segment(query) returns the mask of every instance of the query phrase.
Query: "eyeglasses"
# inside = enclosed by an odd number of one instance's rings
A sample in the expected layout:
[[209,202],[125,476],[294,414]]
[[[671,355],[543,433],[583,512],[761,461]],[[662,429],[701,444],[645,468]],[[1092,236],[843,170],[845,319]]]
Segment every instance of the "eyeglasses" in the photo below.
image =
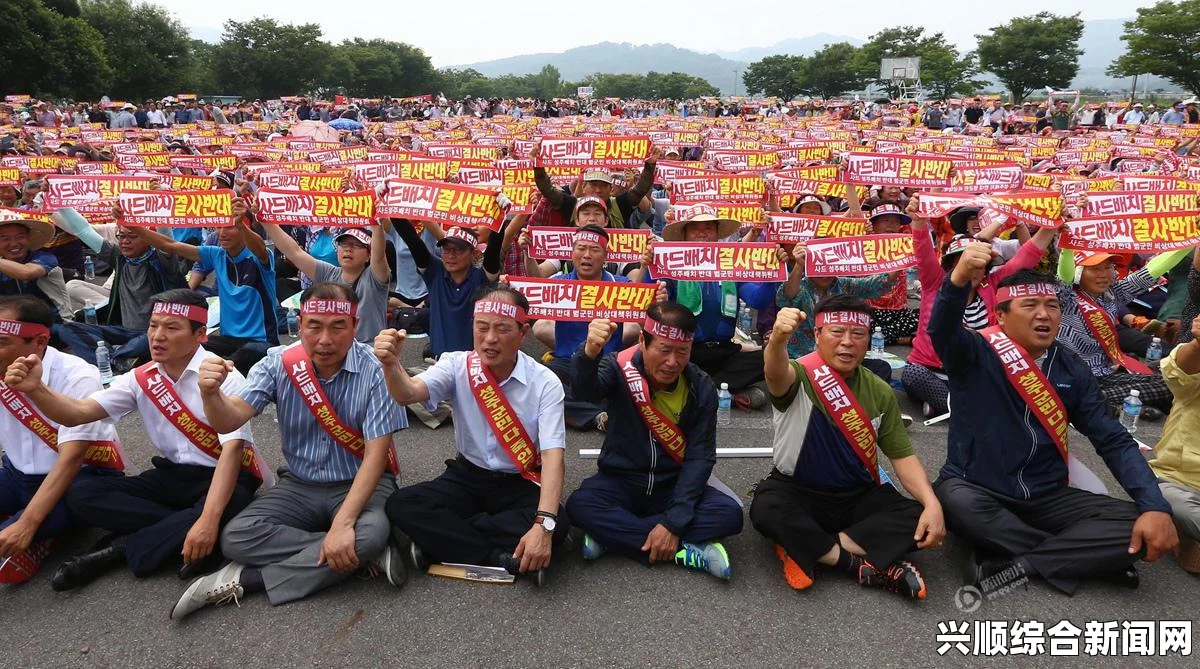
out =
[[130,233],[119,233],[114,236],[118,240],[132,240],[138,237],[136,234]]

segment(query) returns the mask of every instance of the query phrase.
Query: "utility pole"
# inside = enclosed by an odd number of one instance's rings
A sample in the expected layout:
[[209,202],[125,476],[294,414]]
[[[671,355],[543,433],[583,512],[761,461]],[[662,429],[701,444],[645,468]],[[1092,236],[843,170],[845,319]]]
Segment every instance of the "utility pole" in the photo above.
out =
[[1132,104],[1136,97],[1136,89],[1138,78],[1138,74],[1134,73],[1133,78],[1130,94],[1129,102]]

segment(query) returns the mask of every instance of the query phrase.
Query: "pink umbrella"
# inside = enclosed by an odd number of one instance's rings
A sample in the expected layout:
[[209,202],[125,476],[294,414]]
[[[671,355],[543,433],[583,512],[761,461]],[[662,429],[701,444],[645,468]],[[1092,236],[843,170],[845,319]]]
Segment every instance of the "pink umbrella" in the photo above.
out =
[[289,137],[297,139],[304,138],[308,138],[313,141],[332,142],[336,142],[340,141],[339,132],[320,121],[305,120],[307,121],[300,121],[290,126],[289,131]]

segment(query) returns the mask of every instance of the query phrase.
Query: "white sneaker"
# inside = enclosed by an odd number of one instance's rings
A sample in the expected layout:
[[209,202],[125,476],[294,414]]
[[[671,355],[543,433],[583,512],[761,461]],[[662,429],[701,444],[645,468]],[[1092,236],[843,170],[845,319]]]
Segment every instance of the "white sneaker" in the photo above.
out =
[[406,583],[408,575],[403,555],[393,531],[393,535],[389,539],[384,551],[376,561],[377,567],[386,577],[389,583],[398,588]]
[[171,612],[170,619],[179,620],[208,605],[220,605],[231,601],[240,606],[239,599],[244,593],[239,578],[245,566],[235,563],[231,563],[214,573],[197,579],[191,583]]

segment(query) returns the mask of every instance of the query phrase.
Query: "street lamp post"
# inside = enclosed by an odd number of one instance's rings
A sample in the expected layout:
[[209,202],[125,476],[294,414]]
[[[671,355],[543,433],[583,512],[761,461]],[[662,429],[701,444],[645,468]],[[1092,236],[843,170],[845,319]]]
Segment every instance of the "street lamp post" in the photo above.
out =
[[734,75],[734,79],[733,94],[735,97],[737,95],[738,87],[738,80],[740,72],[740,69],[734,67],[733,71]]

